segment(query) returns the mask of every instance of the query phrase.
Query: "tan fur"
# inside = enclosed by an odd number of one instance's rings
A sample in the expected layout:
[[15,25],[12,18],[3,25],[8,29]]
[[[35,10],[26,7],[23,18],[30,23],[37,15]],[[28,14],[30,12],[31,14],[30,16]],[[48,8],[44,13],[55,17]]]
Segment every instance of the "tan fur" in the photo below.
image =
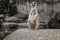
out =
[[[40,29],[40,17],[37,8],[34,9],[33,7],[34,11],[33,10],[30,10],[30,13],[28,18],[29,29]],[[34,14],[34,13],[36,13]],[[31,8],[32,9],[32,8]],[[31,15],[32,14],[32,15]],[[34,21],[35,20],[35,21]],[[35,22],[35,23],[34,23]]]

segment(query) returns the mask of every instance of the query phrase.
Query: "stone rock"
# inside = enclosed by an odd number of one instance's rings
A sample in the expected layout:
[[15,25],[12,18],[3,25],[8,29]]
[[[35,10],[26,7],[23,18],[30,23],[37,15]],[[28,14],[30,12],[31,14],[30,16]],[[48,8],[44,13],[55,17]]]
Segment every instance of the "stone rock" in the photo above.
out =
[[6,35],[2,32],[0,32],[0,39],[3,39],[5,36]]
[[27,19],[28,18],[28,14],[19,12],[18,13],[17,15],[14,15],[22,19]]
[[18,26],[18,24],[9,24],[8,27],[12,29],[19,27]]
[[9,35],[5,38],[3,39],[6,40],[60,40],[60,30],[58,29],[46,29],[34,30],[22,29],[17,29],[19,30],[15,31]]
[[19,20],[19,18],[13,16],[11,17],[7,17],[5,20],[8,22],[18,22]]

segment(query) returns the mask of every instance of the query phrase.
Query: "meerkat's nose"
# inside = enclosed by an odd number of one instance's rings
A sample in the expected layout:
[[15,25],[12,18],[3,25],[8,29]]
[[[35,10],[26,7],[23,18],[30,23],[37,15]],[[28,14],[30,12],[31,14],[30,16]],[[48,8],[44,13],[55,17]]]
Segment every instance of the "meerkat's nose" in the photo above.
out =
[[35,4],[31,5],[34,6],[34,5]]

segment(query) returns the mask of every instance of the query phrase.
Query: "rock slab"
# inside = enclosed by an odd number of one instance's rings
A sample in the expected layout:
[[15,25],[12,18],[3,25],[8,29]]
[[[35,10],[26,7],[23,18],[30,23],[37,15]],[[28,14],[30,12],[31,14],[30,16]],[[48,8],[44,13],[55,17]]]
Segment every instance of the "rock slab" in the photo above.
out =
[[19,30],[15,31],[9,35],[5,38],[3,39],[6,40],[60,40],[60,29],[46,29],[34,30],[22,29],[17,29]]

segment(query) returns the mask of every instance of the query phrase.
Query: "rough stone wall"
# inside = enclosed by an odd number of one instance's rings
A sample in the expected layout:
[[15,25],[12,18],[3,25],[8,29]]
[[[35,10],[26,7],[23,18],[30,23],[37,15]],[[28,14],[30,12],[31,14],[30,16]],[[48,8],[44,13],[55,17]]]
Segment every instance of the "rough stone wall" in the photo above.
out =
[[[60,3],[54,3],[53,6],[53,8],[51,3],[50,5],[47,3],[42,3],[44,4],[41,3],[39,4],[38,3],[38,8],[41,18],[42,23],[43,22],[47,22],[46,23],[50,20],[53,15],[54,17],[54,13],[55,14],[58,12],[60,12],[60,6],[59,8],[60,4]],[[19,5],[17,4],[18,5],[17,7],[18,9],[17,8],[18,12],[21,12],[26,14],[29,14],[30,8],[29,4],[31,3],[27,2],[23,4],[18,3],[20,4]],[[53,10],[54,12],[52,14],[52,8]]]

